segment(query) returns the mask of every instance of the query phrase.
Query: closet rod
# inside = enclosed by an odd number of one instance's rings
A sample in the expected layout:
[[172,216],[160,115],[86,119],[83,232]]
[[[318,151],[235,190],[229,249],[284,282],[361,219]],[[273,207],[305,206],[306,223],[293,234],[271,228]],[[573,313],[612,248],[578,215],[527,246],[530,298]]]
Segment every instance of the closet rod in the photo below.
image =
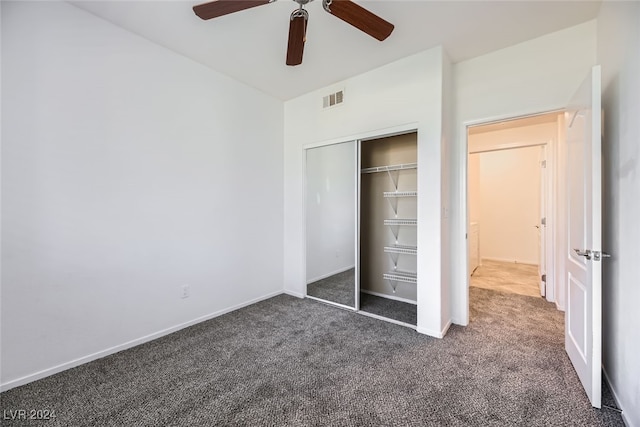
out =
[[397,254],[416,255],[417,253],[417,247],[415,246],[402,245],[396,244],[397,245],[389,246],[385,246],[384,248],[384,252],[386,253]]
[[397,271],[393,271],[395,272],[384,273],[383,278],[393,282],[417,283],[417,275],[411,272]]
[[388,192],[384,192],[383,194],[385,198],[390,198],[409,197],[416,197],[417,195],[417,191],[390,191]]
[[384,225],[389,226],[400,226],[404,225],[409,226],[416,226],[417,224],[417,219],[385,219],[384,221]]

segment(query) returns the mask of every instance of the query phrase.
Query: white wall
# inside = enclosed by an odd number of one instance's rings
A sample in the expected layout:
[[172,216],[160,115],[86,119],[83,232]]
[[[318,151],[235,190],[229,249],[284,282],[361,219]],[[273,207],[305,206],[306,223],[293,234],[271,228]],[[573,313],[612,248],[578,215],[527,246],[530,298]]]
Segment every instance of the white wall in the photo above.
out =
[[440,323],[448,328],[452,324],[451,307],[452,264],[451,206],[452,184],[449,166],[452,160],[454,141],[453,129],[455,120],[454,113],[454,90],[453,65],[447,53],[443,51],[442,99],[442,118],[441,145],[442,149],[441,158],[441,203],[440,208],[441,212],[441,263],[440,267],[441,281],[441,298],[442,306]]
[[[441,275],[441,161],[443,86],[443,67],[446,61],[441,48],[435,48],[392,63],[324,89],[313,92],[285,103],[285,273],[285,289],[292,294],[303,295],[305,282],[304,265],[304,239],[302,147],[308,144],[334,140],[346,140],[383,135],[394,129],[418,129],[418,221],[418,245],[419,251],[418,274],[418,331],[440,336],[445,328],[442,318],[448,319],[448,299],[443,301]],[[321,111],[321,97],[339,88],[345,88],[345,103],[337,108]]]
[[[283,204],[282,103],[65,3],[2,2],[2,307],[1,346],[3,388],[8,388],[147,340],[200,319],[282,291]],[[182,284],[191,285],[191,297],[180,299]]]
[[540,222],[540,170],[539,159],[540,147],[522,148],[488,152],[470,155],[480,157],[479,193],[480,255],[482,260],[494,260],[532,264],[539,264],[538,231],[534,226]]
[[306,284],[355,267],[356,203],[356,142],[350,142],[313,148],[306,151],[306,219],[307,223],[306,258]]
[[640,115],[640,2],[615,2],[605,1],[602,5],[598,19],[598,62],[602,64],[604,121],[603,159],[603,249],[613,255],[603,263],[603,365],[622,410],[627,426],[640,427],[640,317],[637,312],[640,299],[640,265],[638,261],[638,243],[640,239]]
[[467,224],[466,209],[466,125],[486,121],[511,117],[563,108],[595,62],[595,50],[596,30],[595,20],[586,23],[462,62],[455,64],[453,69],[455,101],[454,143],[451,149],[450,175],[451,185],[451,215],[450,230],[452,239],[451,250],[451,312],[454,323],[465,325],[468,321],[468,276],[465,257],[467,253],[465,236]]

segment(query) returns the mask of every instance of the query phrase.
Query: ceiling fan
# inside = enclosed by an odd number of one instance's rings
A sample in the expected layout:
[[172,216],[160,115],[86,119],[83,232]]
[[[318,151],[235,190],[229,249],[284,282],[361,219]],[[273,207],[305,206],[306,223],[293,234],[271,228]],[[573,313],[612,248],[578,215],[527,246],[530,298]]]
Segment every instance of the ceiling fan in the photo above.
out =
[[[323,8],[329,13],[381,41],[385,40],[394,29],[393,25],[364,8],[349,0],[322,0]],[[290,17],[290,21],[286,64],[292,66],[301,64],[306,36],[308,13],[303,7],[312,0],[293,0],[299,4],[299,8],[293,11]],[[202,19],[206,20],[274,2],[275,0],[217,0],[194,6],[193,9],[196,15]]]

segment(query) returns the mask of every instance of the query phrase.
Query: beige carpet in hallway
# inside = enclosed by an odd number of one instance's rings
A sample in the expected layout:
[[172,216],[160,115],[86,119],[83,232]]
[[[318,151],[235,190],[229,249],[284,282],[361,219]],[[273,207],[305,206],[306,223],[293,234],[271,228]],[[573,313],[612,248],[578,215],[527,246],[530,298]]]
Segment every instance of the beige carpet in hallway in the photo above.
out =
[[482,265],[477,268],[471,277],[470,284],[471,286],[503,292],[540,297],[538,269],[537,265],[524,264],[520,263],[483,260]]

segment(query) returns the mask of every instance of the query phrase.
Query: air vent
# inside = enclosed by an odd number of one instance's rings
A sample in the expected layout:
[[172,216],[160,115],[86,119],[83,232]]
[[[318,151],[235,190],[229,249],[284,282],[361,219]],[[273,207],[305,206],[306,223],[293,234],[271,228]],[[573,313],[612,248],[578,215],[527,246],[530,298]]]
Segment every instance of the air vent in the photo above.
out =
[[323,109],[330,108],[343,103],[344,101],[344,90],[341,90],[334,93],[332,93],[323,97]]

